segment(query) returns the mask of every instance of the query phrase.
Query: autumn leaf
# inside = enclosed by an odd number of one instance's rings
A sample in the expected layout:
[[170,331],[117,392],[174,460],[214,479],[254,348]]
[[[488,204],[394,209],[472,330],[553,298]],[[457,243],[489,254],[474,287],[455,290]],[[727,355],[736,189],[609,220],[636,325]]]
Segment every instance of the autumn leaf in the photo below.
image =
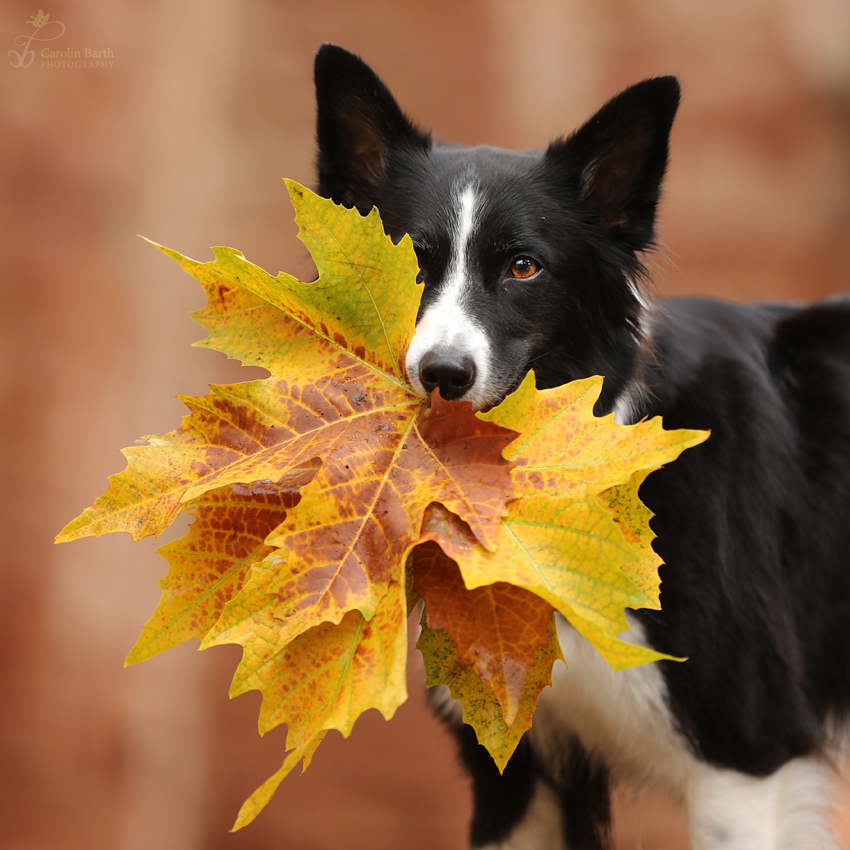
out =
[[539,651],[545,648],[549,640],[549,626],[554,614],[552,606],[537,596],[511,584],[499,582],[472,590],[465,587],[456,563],[446,556],[435,542],[427,542],[416,547],[413,552],[414,588],[425,603],[424,614],[429,629],[446,628],[456,649],[459,664],[473,669],[475,674],[496,698],[507,726],[511,726],[517,716],[519,705],[529,672],[534,665]]
[[[415,589],[425,601],[422,646],[429,684],[447,684],[464,707],[464,717],[502,770],[524,731],[530,727],[539,692],[550,680],[554,649],[548,652],[538,623],[534,630],[506,626],[511,613],[522,609],[518,599],[495,600],[495,589],[503,587],[537,600],[538,611],[558,610],[587,638],[616,670],[668,657],[623,638],[629,630],[625,608],[658,607],[658,558],[651,546],[650,513],[637,496],[640,486],[650,472],[706,438],[706,432],[663,430],[659,419],[623,427],[608,417],[592,416],[603,380],[596,377],[543,392],[536,391],[530,374],[516,392],[483,418],[523,432],[504,452],[516,465],[512,473],[522,497],[510,503],[494,551],[485,551],[464,521],[442,505],[430,504],[423,521],[422,540],[413,553]],[[471,601],[480,591],[489,591],[489,607]]]
[[[266,540],[270,544],[300,555],[281,568],[279,591],[281,602],[275,613],[282,620],[281,641],[285,643],[307,626],[324,618],[337,623],[366,579],[373,586],[390,580],[417,539],[424,510],[432,500],[446,504],[459,502],[440,480],[444,476],[466,495],[467,515],[488,518],[477,522],[478,538],[491,545],[498,531],[498,523],[490,519],[506,513],[506,500],[515,492],[510,480],[510,466],[501,456],[501,450],[517,435],[476,418],[469,403],[446,402],[435,393],[431,407],[422,408],[414,425],[418,436],[410,436],[386,471],[387,483],[378,495],[372,514],[376,518],[375,527],[353,535],[348,529],[361,518],[353,515],[349,493],[343,488],[307,488],[297,514],[285,522]],[[368,619],[374,607],[361,604],[357,606]],[[369,559],[372,565],[365,577],[362,564]],[[428,453],[415,450],[415,438]]]
[[406,383],[402,357],[414,330],[421,289],[414,283],[419,268],[408,236],[395,245],[385,234],[376,210],[364,218],[287,181],[302,239],[317,264],[318,280],[305,283],[283,273],[274,278],[230,248],[214,248],[215,259],[204,264],[157,245],[203,285],[208,303],[192,316],[209,331],[201,345],[269,371],[268,379],[212,387],[208,396],[183,399],[189,410],[179,428],[124,451],[128,463],[94,504],[64,528],[57,541],[126,530],[136,539],[161,533],[183,511],[195,517],[186,536],[160,549],[169,566],[160,603],[126,661],[133,664],[195,636],[204,648],[233,642],[244,649],[230,692],[261,691],[260,733],[286,723],[288,753],[281,768],[245,802],[234,829],[249,823],[299,761],[305,769],[328,730],[348,735],[361,712],[374,707],[389,719],[405,698],[406,617],[421,598],[425,605],[420,641],[429,684],[446,684],[501,770],[532,721],[534,709],[560,655],[553,612],[561,612],[617,669],[663,657],[619,638],[627,629],[625,607],[658,607],[657,557],[638,489],[648,473],[706,437],[702,432],[664,431],[657,419],[626,428],[592,413],[602,378],[537,392],[532,377],[488,415],[476,415],[468,403],[419,398]]
[[651,545],[656,536],[648,524],[654,515],[639,498],[639,487],[654,469],[645,469],[633,474],[627,482],[613,487],[600,494],[599,503],[609,512],[634,553],[634,557],[622,564],[621,569],[644,593],[647,599],[643,607],[661,609],[658,568],[662,563],[661,559],[655,552]]
[[[287,722],[289,755],[282,770],[259,790],[239,816],[242,823],[300,758],[306,765],[327,730],[337,728],[346,736],[360,712],[374,706],[390,717],[405,696],[405,557],[417,539],[426,505],[439,500],[465,518],[484,546],[492,546],[508,501],[516,495],[502,450],[517,434],[475,417],[470,404],[445,403],[437,394],[424,402],[406,385],[400,359],[413,330],[419,297],[416,260],[408,239],[395,246],[384,234],[376,212],[364,218],[289,183],[301,237],[311,251],[320,273],[317,282],[303,283],[283,274],[273,278],[231,249],[217,248],[213,262],[199,263],[163,248],[205,287],[207,305],[192,315],[210,332],[203,345],[270,371],[269,379],[212,387],[208,397],[183,399],[190,409],[180,428],[125,451],[128,467],[110,479],[109,490],[58,535],[60,542],[124,529],[136,539],[161,532],[184,510],[196,517],[186,536],[162,549],[170,567],[160,604],[127,660],[140,661],[193,636],[203,638],[202,648],[227,642],[243,645],[243,659],[234,678],[231,695],[257,688],[263,694],[260,731]],[[297,504],[297,521],[288,515]]]
[[[226,604],[241,588],[248,570],[275,550],[264,543],[265,538],[285,519],[287,513],[298,501],[298,487],[287,488],[254,486],[253,490],[237,484],[210,491],[187,506],[186,511],[196,517],[187,535],[161,548],[159,552],[170,564],[169,574],[158,583],[163,590],[161,602],[127,659],[127,664],[137,663],[193,637],[203,638],[219,618]],[[306,484],[316,471],[308,469],[304,474]]]
[[[501,449],[515,434],[475,418],[468,405],[450,405],[436,398],[429,408],[404,382],[399,356],[412,332],[420,293],[414,282],[418,266],[408,238],[396,246],[384,233],[376,211],[364,218],[289,182],[301,235],[321,272],[317,281],[306,284],[282,273],[275,279],[231,249],[215,249],[216,260],[202,264],[162,248],[203,284],[209,304],[194,317],[211,331],[204,344],[273,372],[269,379],[213,388],[205,398],[184,399],[191,411],[178,430],[126,451],[128,468],[112,478],[108,492],[60,533],[59,540],[126,529],[136,538],[160,532],[191,502],[222,486],[270,484],[289,490],[302,484],[305,470],[322,465],[302,494],[298,528],[284,523],[272,539],[291,553],[285,567],[292,581],[281,585],[283,643],[322,621],[338,623],[348,611],[357,609],[370,619],[417,538],[425,506],[438,500],[463,517],[485,545],[491,545],[513,489]],[[457,460],[463,451],[476,462],[468,469]],[[258,329],[274,331],[270,339],[257,343]]]
[[201,648],[234,642],[243,646],[243,657],[232,682],[230,697],[258,688],[263,696],[258,727],[261,735],[283,722],[289,725],[286,746],[290,751],[281,769],[257,790],[240,810],[234,830],[249,824],[273,795],[278,785],[303,757],[305,770],[327,730],[337,729],[347,738],[361,712],[376,707],[388,720],[406,699],[407,613],[404,583],[392,583],[371,620],[366,620],[359,611],[349,611],[338,626],[325,622],[305,632],[283,647],[279,639],[280,623],[274,615],[278,600],[276,558],[287,557],[279,552],[252,568],[250,577],[238,595],[228,603],[218,623],[203,641]]
[[537,651],[534,664],[528,672],[514,721],[508,725],[499,701],[493,692],[479,677],[473,666],[461,662],[456,645],[446,628],[430,629],[423,613],[422,629],[417,645],[422,654],[426,672],[426,683],[429,687],[447,685],[453,698],[459,700],[463,709],[463,721],[472,726],[479,742],[488,750],[499,770],[503,771],[523,735],[532,725],[533,713],[542,689],[551,684],[552,668],[556,660],[563,660],[553,618],[549,620],[547,643]]
[[403,582],[393,582],[371,621],[355,610],[347,613],[340,624],[322,623],[283,646],[279,639],[280,624],[275,615],[278,592],[275,557],[286,557],[278,554],[255,566],[241,592],[228,603],[218,623],[205,638],[201,648],[230,643],[243,645],[243,657],[232,682],[231,697],[257,688],[263,696],[258,727],[262,735],[281,723],[288,723],[287,750],[303,746],[319,731],[335,728],[347,737],[358,715],[373,706],[389,718],[406,697],[405,674],[406,648],[406,605]]
[[317,748],[327,733],[320,732],[303,745],[288,753],[282,767],[259,787],[246,801],[241,807],[231,831],[234,832],[251,823],[269,802],[280,784],[299,762],[302,762],[302,772],[307,769]]
[[[475,589],[501,580],[533,592],[562,613],[604,656],[615,670],[667,657],[617,637],[630,630],[623,610],[657,605],[657,594],[636,569],[637,583],[620,567],[645,563],[646,554],[635,550],[624,536],[599,494],[627,483],[634,473],[653,469],[676,458],[684,449],[705,440],[706,432],[681,430],[664,431],[658,419],[629,426],[616,425],[612,416],[594,417],[592,411],[601,389],[602,378],[590,378],[550,390],[537,391],[529,374],[517,392],[483,417],[508,428],[522,428],[522,434],[504,452],[516,465],[512,475],[523,497],[510,503],[508,516],[503,520],[495,552],[482,549],[461,519],[441,507],[431,510],[423,528],[423,537],[436,541],[459,566],[467,589]],[[644,519],[633,504],[628,518]],[[649,533],[635,533],[635,540],[650,541]]]

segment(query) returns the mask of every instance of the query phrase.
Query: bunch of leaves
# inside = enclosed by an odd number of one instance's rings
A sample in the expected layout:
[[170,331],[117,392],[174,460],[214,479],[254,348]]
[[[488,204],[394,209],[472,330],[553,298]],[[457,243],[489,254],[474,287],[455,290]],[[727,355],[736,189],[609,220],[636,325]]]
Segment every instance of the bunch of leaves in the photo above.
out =
[[178,429],[125,451],[127,468],[110,478],[109,490],[60,533],[58,542],[123,530],[137,539],[161,533],[183,511],[195,517],[186,536],[160,548],[169,565],[160,603],[126,661],[134,664],[195,636],[202,648],[232,642],[244,647],[230,695],[261,691],[260,733],[286,722],[288,754],[281,769],[245,802],[234,828],[250,823],[299,760],[305,769],[328,730],[348,735],[361,712],[375,707],[388,719],[406,698],[407,617],[420,599],[425,601],[420,640],[429,685],[446,684],[501,770],[529,726],[537,700],[561,654],[553,614],[557,610],[618,669],[658,659],[659,654],[618,637],[628,630],[624,608],[658,607],[657,557],[651,547],[650,515],[637,496],[645,475],[707,436],[699,431],[664,431],[658,419],[625,427],[591,414],[603,379],[592,378],[552,390],[536,391],[532,375],[497,408],[477,416],[469,404],[417,397],[405,380],[403,353],[413,333],[421,289],[415,283],[418,267],[409,237],[395,244],[385,234],[376,210],[363,218],[287,180],[301,237],[319,269],[318,280],[305,283],[283,273],[274,278],[230,248],[215,248],[215,260],[202,264],[160,247],[202,284],[208,304],[192,315],[210,334],[201,344],[269,371],[268,379],[212,387],[209,396],[183,399],[190,411]]

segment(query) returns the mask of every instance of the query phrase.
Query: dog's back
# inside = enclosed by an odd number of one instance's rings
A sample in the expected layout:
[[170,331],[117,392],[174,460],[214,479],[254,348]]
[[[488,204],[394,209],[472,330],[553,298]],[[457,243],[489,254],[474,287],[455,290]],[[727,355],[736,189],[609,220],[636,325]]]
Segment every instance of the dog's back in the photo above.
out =
[[850,596],[850,299],[807,307],[741,306],[701,298],[667,302],[667,314],[652,332],[658,354],[647,377],[650,400],[645,413],[662,415],[666,426],[711,428],[711,439],[647,480],[640,495],[655,514],[656,548],[663,560],[663,614],[641,613],[640,617],[652,646],[690,657],[686,664],[665,664],[665,678],[680,727],[706,760],[755,775],[768,775],[794,756],[814,752],[824,743],[822,733],[827,718],[845,716],[850,705],[850,643],[847,632]]
[[447,702],[440,709],[454,724],[474,786],[473,847],[590,849],[607,843],[611,782],[652,783],[686,801],[694,848],[832,847],[825,812],[834,737],[850,711],[850,300],[807,307],[734,305],[703,298],[654,303],[643,284],[640,252],[652,248],[655,211],[667,158],[667,139],[678,101],[678,86],[672,78],[646,81],[619,95],[570,138],[554,143],[545,153],[435,148],[403,115],[387,89],[363,62],[327,44],[316,59],[320,192],[364,211],[377,204],[390,234],[411,233],[423,271],[423,306],[406,361],[412,386],[486,406],[502,398],[532,366],[541,385],[551,386],[592,373],[607,376],[598,412],[615,411],[622,422],[662,414],[666,427],[711,429],[711,438],[645,481],[640,496],[655,514],[656,549],[663,560],[662,610],[631,612],[629,638],[688,661],[661,662],[617,673],[563,620],[558,631],[569,667],[556,666],[553,688],[544,691],[531,729],[502,776]]

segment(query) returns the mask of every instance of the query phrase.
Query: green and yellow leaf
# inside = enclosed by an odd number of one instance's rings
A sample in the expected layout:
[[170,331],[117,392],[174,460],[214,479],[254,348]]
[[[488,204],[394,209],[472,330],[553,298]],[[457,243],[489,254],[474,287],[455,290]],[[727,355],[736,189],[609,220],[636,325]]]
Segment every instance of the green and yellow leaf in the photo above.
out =
[[[618,637],[629,630],[624,609],[650,606],[657,597],[630,578],[621,567],[641,562],[641,554],[630,545],[610,513],[596,500],[600,493],[627,482],[635,472],[656,468],[676,458],[684,449],[707,438],[705,431],[663,431],[659,419],[623,427],[613,422],[613,416],[594,418],[592,411],[601,389],[602,378],[580,380],[553,390],[536,391],[530,374],[516,392],[483,417],[507,428],[523,427],[521,436],[507,447],[504,454],[516,464],[513,476],[522,496],[510,504],[495,551],[489,552],[477,543],[461,520],[438,506],[432,507],[423,527],[423,537],[435,540],[458,565],[469,590],[502,581],[530,590],[563,614],[592,643],[615,669],[623,669],[666,656]],[[646,585],[638,568],[634,574]]]
[[649,526],[649,522],[654,515],[639,498],[639,488],[653,469],[647,469],[634,473],[627,482],[609,489],[600,494],[599,501],[603,508],[609,512],[635,554],[635,558],[622,564],[621,569],[644,593],[647,599],[643,607],[661,609],[658,568],[663,563],[652,547],[652,541],[656,536]]
[[553,617],[553,607],[535,595],[513,585],[500,582],[473,590],[465,587],[456,563],[446,556],[436,543],[427,542],[416,547],[413,552],[415,590],[425,602],[424,613],[429,630],[446,628],[456,649],[459,663],[474,670],[475,674],[496,698],[508,727],[512,725],[517,715],[529,672],[534,666],[538,654],[549,642],[549,625]]
[[375,707],[388,719],[405,698],[406,615],[421,598],[425,612],[420,640],[429,684],[446,684],[501,770],[532,721],[535,706],[560,654],[552,611],[560,611],[618,669],[663,657],[626,639],[625,608],[658,607],[658,558],[652,548],[651,515],[637,495],[647,475],[708,435],[698,431],[664,431],[658,419],[625,427],[592,413],[603,379],[594,378],[538,393],[530,375],[513,395],[482,417],[468,404],[418,398],[407,384],[402,359],[414,329],[421,289],[414,284],[418,266],[409,237],[393,245],[375,211],[364,217],[287,181],[302,239],[315,260],[319,279],[307,283],[282,273],[274,278],[230,248],[215,248],[213,261],[201,263],[161,247],[204,287],[208,303],[192,316],[209,331],[201,345],[270,371],[267,379],[213,387],[207,397],[183,399],[190,410],[179,428],[124,451],[128,463],[94,504],[64,528],[57,541],[126,530],[136,539],[160,533],[184,510],[196,517],[185,536],[161,549],[169,564],[160,603],[127,660],[138,662],[194,636],[206,647],[233,642],[244,649],[230,693],[261,691],[260,733],[285,722],[289,752],[281,768],[245,802],[234,828],[250,823],[299,760],[305,768],[330,728],[347,736],[360,713]]
[[423,614],[422,629],[417,645],[424,660],[427,686],[447,685],[453,698],[458,700],[463,708],[463,720],[473,728],[479,741],[490,753],[501,773],[525,733],[532,725],[533,713],[542,689],[551,684],[552,668],[556,660],[563,660],[553,618],[549,619],[548,642],[536,652],[535,662],[528,673],[516,716],[512,724],[508,725],[499,701],[489,687],[481,680],[472,666],[462,663],[458,656],[458,651],[447,629],[429,629]]

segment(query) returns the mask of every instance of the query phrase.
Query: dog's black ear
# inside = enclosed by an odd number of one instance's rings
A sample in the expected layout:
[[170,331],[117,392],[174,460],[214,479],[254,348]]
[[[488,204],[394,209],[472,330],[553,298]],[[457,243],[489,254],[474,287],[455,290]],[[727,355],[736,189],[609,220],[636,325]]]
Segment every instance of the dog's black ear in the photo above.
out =
[[337,45],[324,44],[317,53],[314,70],[318,112],[317,123],[319,194],[349,206],[355,206],[366,213],[375,202],[376,186],[385,175],[394,157],[410,152],[427,152],[431,145],[431,137],[419,131],[403,113],[387,87],[364,61]]
[[675,76],[647,79],[627,89],[611,100],[585,124],[567,139],[551,143],[545,159],[562,174],[590,211],[596,223],[604,232],[633,250],[642,250],[652,245],[656,210],[662,181],[667,165],[669,135],[680,97],[680,86]]

